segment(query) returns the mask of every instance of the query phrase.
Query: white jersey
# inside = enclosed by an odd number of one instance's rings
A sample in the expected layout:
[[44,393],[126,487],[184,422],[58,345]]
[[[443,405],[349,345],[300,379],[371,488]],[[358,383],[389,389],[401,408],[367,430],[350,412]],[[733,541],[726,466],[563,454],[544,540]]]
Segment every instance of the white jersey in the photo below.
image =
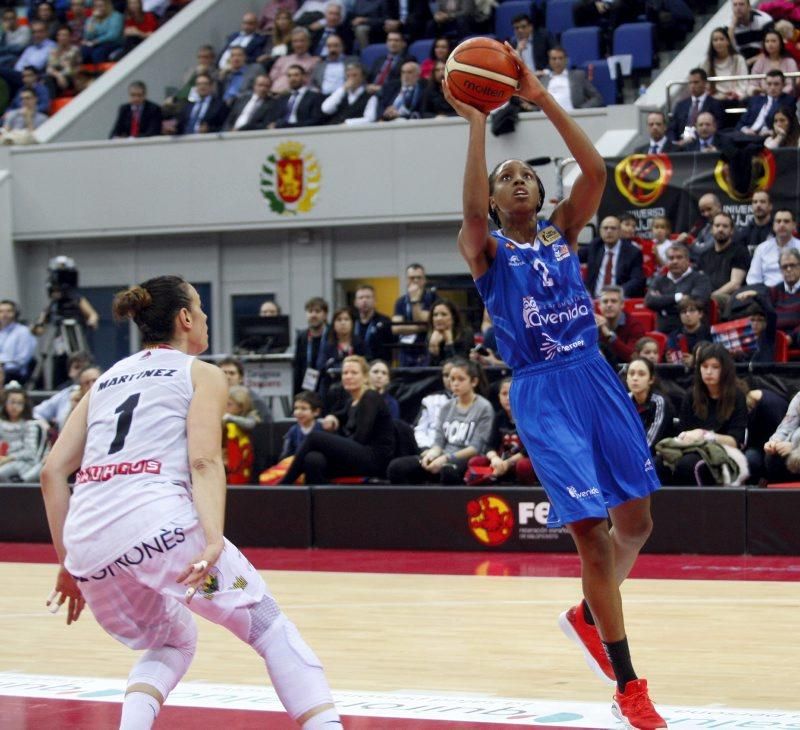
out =
[[117,558],[133,545],[166,525],[172,518],[187,519],[193,514],[186,428],[186,417],[194,393],[190,370],[194,358],[174,349],[165,347],[145,350],[118,362],[97,381],[90,391],[86,443],[80,470],[77,474],[64,530],[64,540],[67,551],[66,567],[75,576],[86,576]]

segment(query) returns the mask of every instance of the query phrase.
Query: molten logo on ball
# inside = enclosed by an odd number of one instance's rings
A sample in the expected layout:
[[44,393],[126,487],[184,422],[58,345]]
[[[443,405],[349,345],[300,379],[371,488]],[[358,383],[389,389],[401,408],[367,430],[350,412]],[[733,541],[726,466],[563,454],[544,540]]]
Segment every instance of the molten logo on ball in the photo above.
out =
[[469,501],[467,505],[468,525],[474,536],[484,545],[495,546],[502,544],[508,540],[512,533],[514,525],[513,513],[507,503],[501,498],[495,495],[483,495],[477,499]]
[[659,155],[653,156],[642,154],[633,154],[621,160],[615,168],[615,182],[619,191],[629,202],[638,207],[647,207],[655,203],[668,186],[673,171],[672,164],[668,157]]
[[520,70],[516,60],[502,43],[490,38],[480,37],[464,41],[453,50],[445,64],[445,73],[449,89],[457,99],[487,113],[503,105],[518,90]]

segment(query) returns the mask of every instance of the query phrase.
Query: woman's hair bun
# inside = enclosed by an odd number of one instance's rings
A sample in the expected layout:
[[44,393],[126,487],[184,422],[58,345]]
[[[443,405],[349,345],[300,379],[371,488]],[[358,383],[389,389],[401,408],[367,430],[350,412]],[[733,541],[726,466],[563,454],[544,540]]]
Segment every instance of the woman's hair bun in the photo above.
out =
[[135,319],[138,315],[152,303],[152,298],[149,292],[138,284],[116,294],[113,304],[112,309],[114,315],[117,320],[123,320],[127,318]]

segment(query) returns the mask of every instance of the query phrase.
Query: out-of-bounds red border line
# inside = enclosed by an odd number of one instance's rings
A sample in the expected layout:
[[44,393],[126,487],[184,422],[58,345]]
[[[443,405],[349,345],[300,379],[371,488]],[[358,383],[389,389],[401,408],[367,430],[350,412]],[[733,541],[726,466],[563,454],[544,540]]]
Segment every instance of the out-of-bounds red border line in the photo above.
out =
[[[86,730],[114,730],[118,727],[121,709],[119,703],[66,699],[49,699],[14,697],[0,697],[0,715],[3,719],[3,726],[23,730],[39,728],[82,728]],[[227,727],[239,730],[263,730],[266,726],[273,730],[297,730],[297,724],[286,715],[281,713],[241,710],[179,707],[170,705],[163,707],[156,726],[178,730],[195,730],[200,727]],[[346,730],[479,730],[502,730],[519,729],[521,725],[451,721],[390,718],[351,717],[345,716],[342,721]],[[525,727],[546,730],[554,726],[526,725]]]
[[[541,577],[580,577],[580,565],[576,555],[557,553],[448,552],[389,551],[244,548],[244,552],[258,569],[304,571],[454,575],[483,575]],[[800,556],[735,556],[663,555],[645,554],[640,556],[631,574],[633,578],[697,580],[800,581]],[[56,556],[51,545],[37,543],[0,543],[0,562],[41,563],[56,563]]]

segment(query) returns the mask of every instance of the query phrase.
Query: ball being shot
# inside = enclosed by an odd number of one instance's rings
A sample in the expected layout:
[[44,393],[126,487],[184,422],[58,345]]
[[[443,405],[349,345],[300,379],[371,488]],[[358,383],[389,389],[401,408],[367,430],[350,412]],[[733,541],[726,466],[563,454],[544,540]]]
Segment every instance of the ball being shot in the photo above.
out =
[[449,87],[456,98],[487,113],[503,105],[516,93],[519,87],[519,67],[517,62],[504,44],[491,38],[479,37],[463,41],[452,52],[446,61],[445,72]]

